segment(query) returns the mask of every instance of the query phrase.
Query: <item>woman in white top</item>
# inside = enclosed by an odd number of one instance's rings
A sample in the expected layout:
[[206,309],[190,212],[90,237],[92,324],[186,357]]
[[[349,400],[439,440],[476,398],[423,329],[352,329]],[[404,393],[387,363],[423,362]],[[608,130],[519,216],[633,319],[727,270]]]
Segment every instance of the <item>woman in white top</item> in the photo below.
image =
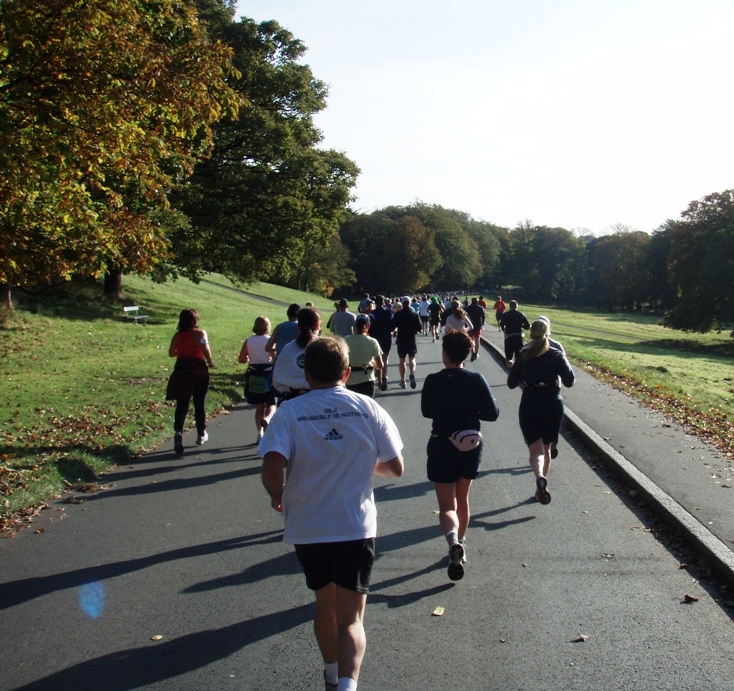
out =
[[299,329],[299,333],[296,339],[286,344],[278,355],[273,371],[273,385],[275,389],[279,404],[284,400],[295,397],[309,390],[309,385],[305,379],[304,366],[304,353],[307,345],[318,336],[321,329],[321,314],[314,308],[304,307],[298,314],[297,322]]
[[272,375],[273,367],[271,353],[267,352],[266,348],[270,335],[270,320],[263,316],[256,317],[252,331],[255,335],[247,338],[243,345],[238,358],[239,363],[249,363],[245,378],[245,396],[248,403],[255,406],[255,419],[259,442],[275,411],[275,396],[272,386]]
[[473,325],[458,301],[452,301],[452,312],[447,318],[444,333],[448,333],[452,331],[456,331],[467,332],[473,330]]

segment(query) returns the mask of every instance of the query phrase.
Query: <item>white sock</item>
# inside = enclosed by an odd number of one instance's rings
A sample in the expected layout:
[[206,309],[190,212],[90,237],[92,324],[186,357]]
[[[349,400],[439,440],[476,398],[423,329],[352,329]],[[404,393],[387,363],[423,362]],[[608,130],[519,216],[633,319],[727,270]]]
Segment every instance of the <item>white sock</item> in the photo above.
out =
[[325,678],[326,682],[335,686],[338,682],[338,661],[333,663],[324,663]]
[[338,681],[337,691],[357,691],[357,682],[349,677],[341,677]]
[[457,531],[453,530],[452,530],[446,533],[446,539],[449,545],[450,546],[457,542],[458,542],[458,535]]

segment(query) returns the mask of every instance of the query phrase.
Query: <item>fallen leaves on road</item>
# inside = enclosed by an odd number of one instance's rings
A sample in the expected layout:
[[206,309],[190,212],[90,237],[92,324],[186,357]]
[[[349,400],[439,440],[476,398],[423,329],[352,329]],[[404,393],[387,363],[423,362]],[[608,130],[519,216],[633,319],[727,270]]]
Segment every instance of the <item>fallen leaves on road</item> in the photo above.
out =
[[700,601],[695,597],[688,594],[687,594],[682,598],[682,603],[686,604],[690,604]]
[[441,616],[445,613],[445,608],[442,606],[438,606],[432,611],[432,616]]
[[151,640],[154,641],[159,641],[163,639],[165,637],[162,635],[156,634],[158,635],[155,635],[151,636]]
[[584,634],[579,634],[577,638],[571,640],[570,642],[574,643],[585,642],[589,640],[589,636]]

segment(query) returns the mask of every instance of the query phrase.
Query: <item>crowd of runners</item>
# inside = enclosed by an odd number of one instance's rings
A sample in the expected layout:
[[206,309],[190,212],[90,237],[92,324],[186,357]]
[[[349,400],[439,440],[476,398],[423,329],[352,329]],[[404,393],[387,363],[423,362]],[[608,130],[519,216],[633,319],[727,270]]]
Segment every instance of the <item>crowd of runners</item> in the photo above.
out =
[[[265,316],[258,317],[238,356],[239,363],[247,364],[244,396],[255,409],[258,452],[263,460],[262,479],[274,509],[285,514],[284,542],[293,544],[310,588],[315,594],[314,632],[324,661],[325,690],[354,691],[366,645],[363,620],[375,552],[376,512],[370,477],[400,477],[404,470],[400,432],[391,417],[375,400],[376,390],[386,391],[391,380],[389,362],[394,349],[397,353],[397,387],[416,389],[418,343],[440,343],[443,369],[426,377],[420,395],[421,414],[433,422],[426,450],[428,479],[433,483],[438,505],[438,521],[448,547],[448,579],[462,580],[467,562],[466,534],[470,519],[469,492],[480,468],[483,444],[481,421],[497,421],[500,411],[485,376],[464,366],[480,357],[481,337],[489,305],[483,296],[427,294],[395,298],[365,295],[353,312],[347,299],[338,300],[325,324],[317,308],[292,304],[287,311],[287,319],[273,327]],[[523,387],[518,417],[535,479],[535,499],[544,506],[551,502],[547,478],[564,414],[560,385],[573,386],[574,376],[561,344],[550,338],[550,321],[540,316],[530,324],[515,300],[505,303],[499,295],[492,306],[498,330],[503,331],[509,388]],[[183,427],[190,400],[194,400],[198,445],[208,440],[204,402],[213,361],[207,335],[199,326],[195,310],[184,310],[168,353],[177,359],[166,397],[176,401],[174,449],[178,455],[183,454]]]

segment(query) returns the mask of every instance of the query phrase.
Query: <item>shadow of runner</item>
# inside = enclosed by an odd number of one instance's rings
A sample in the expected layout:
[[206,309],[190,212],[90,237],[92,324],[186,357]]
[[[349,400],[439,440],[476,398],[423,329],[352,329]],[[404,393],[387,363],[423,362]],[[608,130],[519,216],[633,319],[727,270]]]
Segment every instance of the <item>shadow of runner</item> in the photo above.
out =
[[258,467],[245,468],[243,467],[229,472],[184,478],[179,478],[160,481],[151,484],[117,488],[105,490],[98,493],[85,496],[85,501],[92,501],[115,498],[125,496],[152,495],[164,492],[170,492],[194,488],[198,488],[254,475],[259,475],[262,470]]
[[[292,575],[301,574],[302,570],[292,546],[290,550],[286,553],[265,561],[258,562],[248,567],[240,573],[231,574],[192,585],[181,591],[183,593],[190,593],[207,592],[228,587],[236,587],[261,581],[268,577],[276,575]],[[280,536],[277,541],[282,541]]]
[[313,604],[308,604],[293,609],[266,615],[218,629],[196,632],[172,640],[108,654],[67,668],[44,678],[16,688],[16,691],[46,691],[50,689],[74,689],[78,691],[123,691],[143,687],[186,674],[229,656],[254,643],[310,622],[313,616]]
[[[23,579],[0,584],[0,610],[56,592],[71,588],[80,587],[91,583],[103,581],[160,564],[177,560],[211,555],[230,550],[282,542],[282,529],[178,549],[137,559],[80,569],[46,576]],[[260,579],[267,577],[271,572],[263,570],[260,575]]]
[[[367,601],[368,605],[382,603],[386,604],[389,609],[397,608],[409,605],[425,598],[431,597],[438,594],[455,587],[455,583],[449,582],[420,591],[416,591],[399,595],[394,595],[378,594],[374,595],[370,594]],[[438,567],[431,566],[431,571]]]

